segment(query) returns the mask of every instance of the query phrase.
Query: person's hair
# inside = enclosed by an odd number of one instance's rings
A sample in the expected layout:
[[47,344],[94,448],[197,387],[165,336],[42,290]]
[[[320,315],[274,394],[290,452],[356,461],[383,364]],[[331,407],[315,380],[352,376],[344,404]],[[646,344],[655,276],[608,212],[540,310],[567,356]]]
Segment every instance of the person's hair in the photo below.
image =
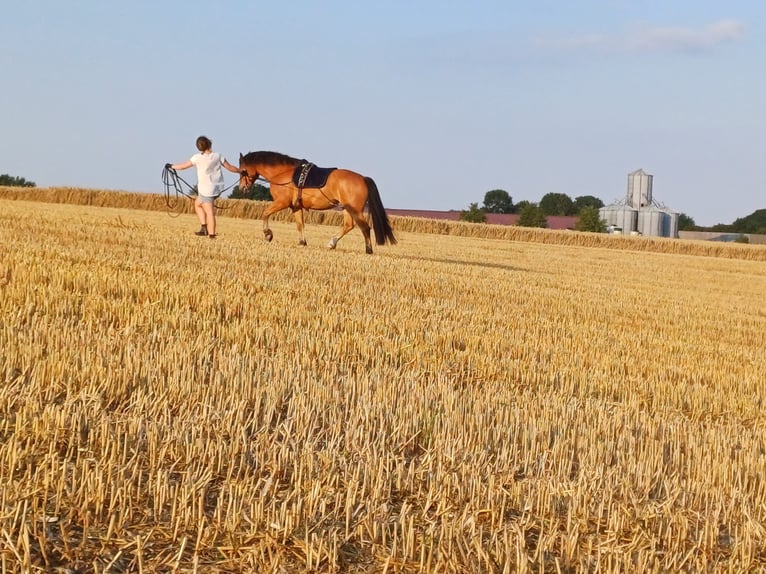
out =
[[212,142],[208,137],[204,136],[199,136],[196,141],[196,147],[200,152],[204,152],[212,148]]

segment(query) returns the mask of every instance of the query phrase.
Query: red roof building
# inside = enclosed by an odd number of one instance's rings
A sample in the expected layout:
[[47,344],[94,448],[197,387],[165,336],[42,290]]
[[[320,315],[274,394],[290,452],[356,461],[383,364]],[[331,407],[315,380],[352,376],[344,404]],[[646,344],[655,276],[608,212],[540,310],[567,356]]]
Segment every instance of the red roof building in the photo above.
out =
[[[447,220],[460,221],[461,211],[456,210],[444,211],[420,210],[390,209],[386,209],[387,214],[391,216],[414,217],[441,220]],[[546,216],[548,229],[559,230],[574,229],[579,218],[576,216]],[[498,225],[516,225],[519,218],[519,214],[508,214],[486,213],[486,223]]]

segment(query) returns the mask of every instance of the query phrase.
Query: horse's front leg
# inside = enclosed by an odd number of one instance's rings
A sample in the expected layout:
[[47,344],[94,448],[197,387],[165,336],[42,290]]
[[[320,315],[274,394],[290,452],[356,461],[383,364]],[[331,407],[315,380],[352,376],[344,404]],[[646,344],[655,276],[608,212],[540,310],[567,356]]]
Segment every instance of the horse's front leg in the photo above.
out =
[[295,221],[299,236],[299,245],[307,246],[307,242],[305,237],[304,222],[304,213],[302,208],[297,208],[293,206],[291,208],[293,211]]
[[287,207],[287,204],[283,203],[273,202],[264,210],[262,217],[263,221],[263,231],[265,239],[270,242],[273,238],[273,233],[269,226],[269,219],[271,215],[278,212]]

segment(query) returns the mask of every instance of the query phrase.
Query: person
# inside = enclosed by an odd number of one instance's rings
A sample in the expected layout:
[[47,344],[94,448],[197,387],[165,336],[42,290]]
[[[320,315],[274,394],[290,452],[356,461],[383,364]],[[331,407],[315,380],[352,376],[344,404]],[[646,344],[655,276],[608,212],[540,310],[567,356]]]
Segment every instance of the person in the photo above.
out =
[[222,192],[224,188],[224,180],[221,166],[231,172],[239,174],[241,170],[231,164],[217,152],[212,152],[212,141],[207,136],[199,136],[196,141],[196,146],[199,152],[191,157],[187,162],[176,164],[166,164],[167,169],[184,170],[195,166],[197,170],[198,192],[194,206],[202,228],[194,234],[201,236],[206,236],[212,239],[216,239],[216,215],[215,200]]

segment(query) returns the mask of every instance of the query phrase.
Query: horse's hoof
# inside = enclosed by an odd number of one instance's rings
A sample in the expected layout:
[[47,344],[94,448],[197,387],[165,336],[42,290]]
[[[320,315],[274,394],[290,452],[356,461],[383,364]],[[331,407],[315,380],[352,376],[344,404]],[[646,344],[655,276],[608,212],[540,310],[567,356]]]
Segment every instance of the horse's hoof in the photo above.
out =
[[366,246],[366,248],[365,250],[367,254],[373,254],[373,250],[371,246]]
[[328,242],[327,247],[332,250],[336,248],[338,241],[336,238],[333,238]]
[[273,238],[273,234],[271,230],[268,230],[264,232],[264,234],[266,241],[270,242]]
[[299,243],[299,245],[303,246],[307,246],[307,241],[305,240],[300,240]]

